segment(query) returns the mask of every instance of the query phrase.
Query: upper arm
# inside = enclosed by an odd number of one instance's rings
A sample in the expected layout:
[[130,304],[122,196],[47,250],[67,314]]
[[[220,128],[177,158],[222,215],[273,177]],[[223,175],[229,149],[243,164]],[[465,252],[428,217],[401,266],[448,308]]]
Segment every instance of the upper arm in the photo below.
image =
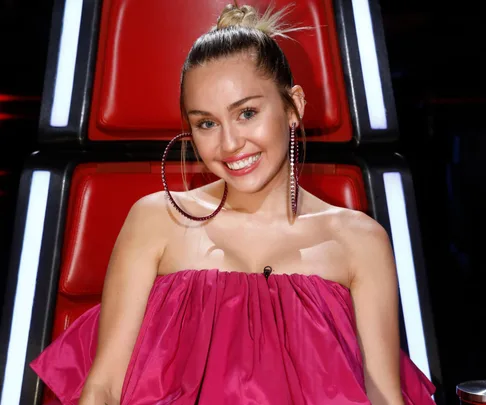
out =
[[361,213],[356,213],[352,218],[349,228],[348,246],[351,251],[351,269],[352,273],[351,292],[355,310],[359,342],[362,353],[367,393],[373,404],[401,404],[403,400],[401,395],[400,382],[400,345],[398,319],[398,290],[396,268],[391,244],[387,233],[384,228],[371,218]]
[[165,242],[163,237],[164,219],[165,211],[159,202],[155,201],[156,197],[152,195],[141,199],[132,207],[117,238],[109,263],[103,289],[99,328],[97,352],[87,383],[106,389],[118,396],[121,392],[123,382],[128,365],[139,331],[145,311],[149,294],[158,272],[158,264],[163,253]]

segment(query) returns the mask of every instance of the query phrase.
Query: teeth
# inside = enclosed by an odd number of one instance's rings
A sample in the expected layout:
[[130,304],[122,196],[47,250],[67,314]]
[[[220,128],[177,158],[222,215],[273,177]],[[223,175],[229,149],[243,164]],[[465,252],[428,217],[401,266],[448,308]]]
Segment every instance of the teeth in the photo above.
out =
[[258,153],[258,154],[252,156],[235,162],[229,162],[225,164],[232,170],[239,170],[249,166],[254,163],[258,160],[261,154],[262,153]]

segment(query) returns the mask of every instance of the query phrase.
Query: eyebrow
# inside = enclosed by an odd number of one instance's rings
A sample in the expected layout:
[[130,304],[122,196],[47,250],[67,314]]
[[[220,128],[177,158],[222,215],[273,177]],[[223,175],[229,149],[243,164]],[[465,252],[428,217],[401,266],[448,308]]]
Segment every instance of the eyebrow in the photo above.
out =
[[[247,102],[248,101],[257,98],[261,98],[264,96],[262,95],[256,95],[252,96],[246,97],[242,99],[231,104],[227,107],[228,111],[231,111]],[[212,114],[208,112],[199,110],[192,110],[187,113],[189,115],[194,115],[211,116]]]

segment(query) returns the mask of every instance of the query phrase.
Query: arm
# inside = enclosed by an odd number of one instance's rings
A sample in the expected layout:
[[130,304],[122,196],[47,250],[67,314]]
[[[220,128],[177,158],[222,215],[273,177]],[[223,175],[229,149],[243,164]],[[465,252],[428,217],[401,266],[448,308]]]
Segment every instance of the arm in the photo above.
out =
[[396,270],[394,258],[389,238],[385,230],[374,220],[362,213],[353,213],[348,226],[349,234],[347,238],[348,247],[351,251],[351,293],[355,309],[359,343],[363,357],[366,392],[373,405],[403,405],[403,398],[401,393],[399,360],[400,348],[398,318],[398,291]]
[[114,247],[106,275],[102,296],[97,352],[91,369],[85,384],[79,405],[105,405],[119,404],[123,382],[128,365],[142,322],[151,288],[157,275],[158,265],[164,250],[165,240],[161,235],[166,223],[166,211],[155,195],[151,195],[139,200],[131,209],[121,230]]

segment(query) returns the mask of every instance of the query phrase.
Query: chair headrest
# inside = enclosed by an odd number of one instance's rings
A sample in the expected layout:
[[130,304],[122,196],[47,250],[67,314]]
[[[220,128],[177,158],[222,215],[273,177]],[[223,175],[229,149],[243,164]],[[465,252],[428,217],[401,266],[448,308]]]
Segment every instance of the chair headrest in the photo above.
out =
[[[103,5],[93,99],[90,119],[89,138],[93,140],[117,140],[168,139],[182,130],[179,106],[179,84],[182,65],[194,41],[214,25],[217,17],[228,2],[227,0],[190,0],[184,1],[136,0],[106,0]],[[313,28],[291,34],[295,40],[278,40],[290,63],[296,84],[300,84],[304,89],[307,101],[304,125],[316,139],[329,142],[350,140],[352,133],[333,12],[332,1],[307,0],[298,2],[288,17],[288,22],[293,25]],[[262,13],[270,4],[270,0],[250,0],[246,2],[254,6]],[[288,4],[287,0],[275,0],[275,6],[278,10]]]

